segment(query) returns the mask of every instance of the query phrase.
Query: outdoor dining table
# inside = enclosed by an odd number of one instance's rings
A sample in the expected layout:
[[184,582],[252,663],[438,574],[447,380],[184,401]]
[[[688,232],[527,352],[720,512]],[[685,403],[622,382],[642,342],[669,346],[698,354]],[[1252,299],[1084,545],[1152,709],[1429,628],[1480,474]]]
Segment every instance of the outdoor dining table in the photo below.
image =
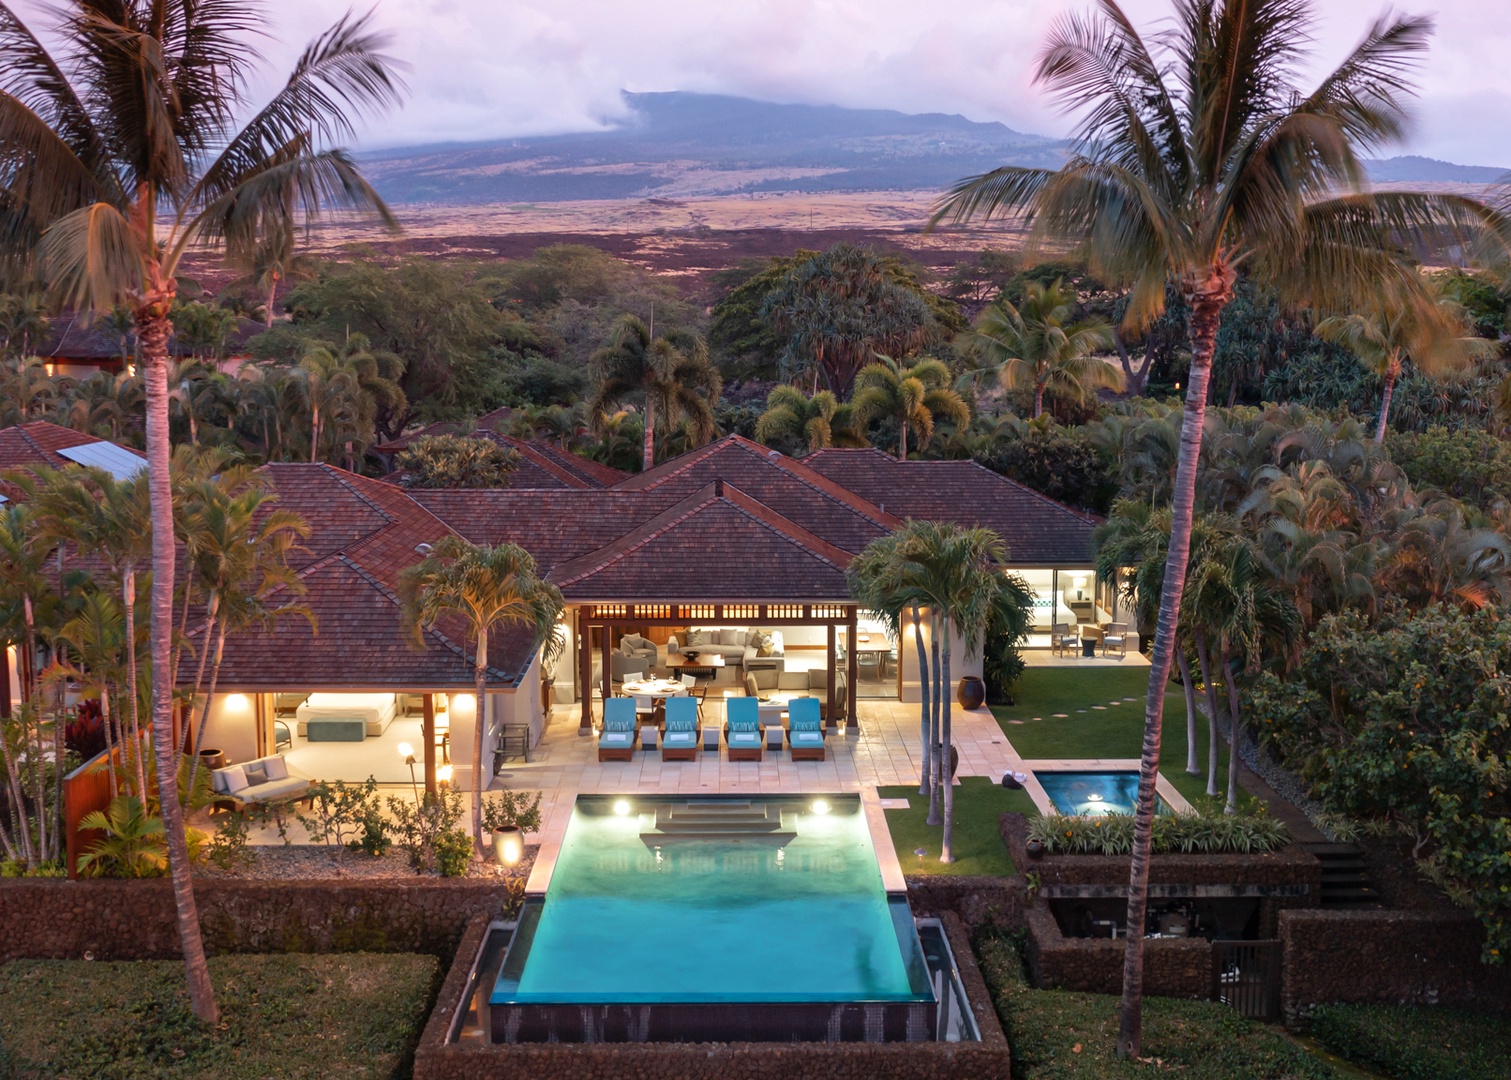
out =
[[665,698],[687,695],[688,687],[678,680],[661,679],[638,681],[625,681],[622,687],[625,695],[635,698],[637,709],[652,709]]

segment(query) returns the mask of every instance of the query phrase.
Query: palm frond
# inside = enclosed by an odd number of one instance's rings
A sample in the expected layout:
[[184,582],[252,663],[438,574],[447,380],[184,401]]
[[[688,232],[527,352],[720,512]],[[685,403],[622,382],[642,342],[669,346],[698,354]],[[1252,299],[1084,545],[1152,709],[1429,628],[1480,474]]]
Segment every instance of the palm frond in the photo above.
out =
[[1402,15],[1378,19],[1352,51],[1297,108],[1298,112],[1325,113],[1336,118],[1351,141],[1363,149],[1389,143],[1401,137],[1405,108],[1400,95],[1410,89],[1409,77],[1420,55],[1426,51],[1434,23],[1430,17]]
[[143,255],[140,235],[122,213],[109,203],[95,203],[65,215],[53,223],[42,237],[40,252],[42,265],[55,293],[63,303],[83,311],[107,311],[130,300],[143,286]]

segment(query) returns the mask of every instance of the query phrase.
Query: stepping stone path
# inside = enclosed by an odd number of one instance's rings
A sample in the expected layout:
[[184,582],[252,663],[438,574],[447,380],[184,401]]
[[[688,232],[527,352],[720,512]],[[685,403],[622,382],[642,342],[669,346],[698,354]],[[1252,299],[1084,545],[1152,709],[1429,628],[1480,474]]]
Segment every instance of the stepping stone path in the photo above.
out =
[[1011,725],[1023,725],[1025,721],[1018,719],[1011,719],[1006,722]]
[[1109,705],[1113,706],[1117,706],[1121,704],[1121,701],[1115,700],[1109,702]]
[[1034,717],[1033,716],[1033,720],[1038,721],[1042,720],[1042,717],[1036,717],[1038,716]]
[[1090,707],[1096,711],[1106,711],[1106,706],[1096,705]]
[[1079,713],[1083,713],[1087,712],[1087,710],[1083,708],[1084,709],[1077,709],[1076,712]]
[[1064,713],[1056,713],[1052,715],[1055,718],[1068,718],[1070,714]]
[[1130,696],[1126,696],[1122,699],[1125,701],[1133,701],[1140,699],[1138,697]]

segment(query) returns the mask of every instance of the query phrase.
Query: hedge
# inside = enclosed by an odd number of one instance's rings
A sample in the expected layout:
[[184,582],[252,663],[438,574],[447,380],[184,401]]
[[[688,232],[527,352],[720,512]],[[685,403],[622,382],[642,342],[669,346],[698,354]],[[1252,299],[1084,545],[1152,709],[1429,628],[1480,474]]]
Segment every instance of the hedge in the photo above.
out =
[[1311,1034],[1332,1053],[1395,1080],[1504,1080],[1511,1075],[1511,1019],[1473,1014],[1445,1008],[1384,1005],[1330,1005],[1317,1008],[1309,1021]]

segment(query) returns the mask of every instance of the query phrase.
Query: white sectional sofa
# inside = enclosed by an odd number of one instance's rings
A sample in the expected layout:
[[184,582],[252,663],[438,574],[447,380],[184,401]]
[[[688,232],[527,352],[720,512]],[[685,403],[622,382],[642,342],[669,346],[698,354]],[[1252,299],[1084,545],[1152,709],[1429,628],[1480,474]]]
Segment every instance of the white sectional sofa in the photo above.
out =
[[679,655],[684,652],[697,652],[701,657],[717,655],[723,658],[727,666],[740,666],[747,670],[763,669],[781,671],[785,667],[784,644],[781,631],[767,631],[750,627],[716,628],[692,627],[681,634],[672,636],[668,643],[668,655]]

